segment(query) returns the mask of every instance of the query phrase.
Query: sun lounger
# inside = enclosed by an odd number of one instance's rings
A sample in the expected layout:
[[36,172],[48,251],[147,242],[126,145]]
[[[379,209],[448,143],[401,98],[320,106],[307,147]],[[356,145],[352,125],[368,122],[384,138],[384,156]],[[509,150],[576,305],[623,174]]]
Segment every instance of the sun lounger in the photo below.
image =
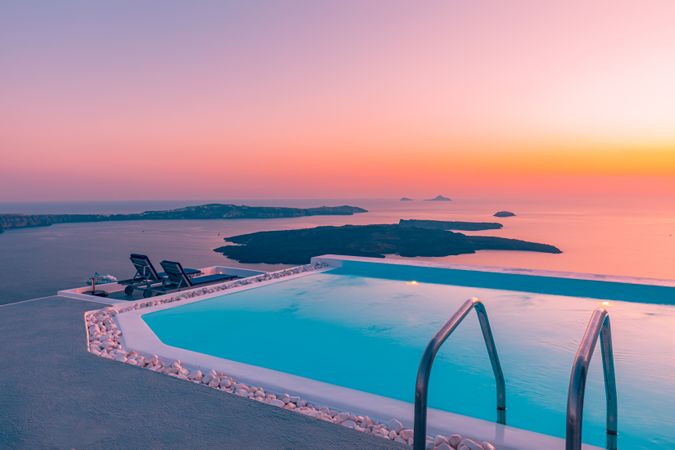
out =
[[[163,272],[157,272],[157,271],[147,255],[139,254],[131,254],[130,259],[135,268],[136,272],[131,279],[119,281],[118,283],[126,286],[124,291],[127,296],[131,296],[135,289],[143,289],[144,291],[154,286],[164,284],[168,279],[167,275]],[[198,269],[184,268],[185,276],[193,276],[201,273]]]
[[[160,263],[166,274],[166,281],[160,286],[154,286],[149,289],[153,293],[164,293],[171,292],[183,289],[226,281],[238,278],[236,275],[216,274],[201,276],[189,277],[187,272],[179,262],[165,260]],[[146,295],[144,291],[144,296]]]

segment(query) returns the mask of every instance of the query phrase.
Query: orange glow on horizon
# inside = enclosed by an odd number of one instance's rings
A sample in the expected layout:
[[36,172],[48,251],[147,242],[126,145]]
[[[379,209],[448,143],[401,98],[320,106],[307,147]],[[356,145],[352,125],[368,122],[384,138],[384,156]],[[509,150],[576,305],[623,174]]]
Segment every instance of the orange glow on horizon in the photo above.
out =
[[470,4],[431,1],[423,6],[394,1],[377,7],[363,2],[329,4],[309,3],[295,9],[273,4],[257,7],[242,3],[203,5],[199,12],[186,4],[157,11],[101,4],[67,15],[56,2],[38,14],[21,4],[3,11],[2,41],[15,43],[6,47],[0,113],[0,200],[143,198],[383,197],[478,194],[558,195],[597,194],[675,195],[675,59],[674,2],[664,2],[646,9],[643,5],[572,1],[556,4],[541,2]]

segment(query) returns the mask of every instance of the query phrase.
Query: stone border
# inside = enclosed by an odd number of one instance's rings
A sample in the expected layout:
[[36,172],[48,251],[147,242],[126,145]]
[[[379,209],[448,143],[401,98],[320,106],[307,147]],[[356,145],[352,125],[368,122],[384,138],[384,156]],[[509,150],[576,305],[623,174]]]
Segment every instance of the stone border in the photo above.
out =
[[[224,373],[213,370],[206,374],[197,369],[191,370],[183,365],[180,360],[162,360],[156,354],[149,358],[127,349],[123,345],[122,333],[114,317],[121,313],[194,298],[234,288],[327,268],[331,266],[320,262],[278,271],[217,285],[190,290],[173,296],[166,296],[133,302],[123,306],[119,304],[98,310],[88,311],[84,315],[87,351],[94,355],[150,370],[271,405],[279,407],[322,420],[374,435],[403,444],[413,445],[413,430],[404,427],[401,421],[393,418],[386,423],[378,423],[369,417],[316,406],[297,396],[269,392],[262,388],[241,383]],[[447,435],[427,436],[427,449],[442,450],[496,450],[495,446],[488,441],[478,442],[457,434]]]

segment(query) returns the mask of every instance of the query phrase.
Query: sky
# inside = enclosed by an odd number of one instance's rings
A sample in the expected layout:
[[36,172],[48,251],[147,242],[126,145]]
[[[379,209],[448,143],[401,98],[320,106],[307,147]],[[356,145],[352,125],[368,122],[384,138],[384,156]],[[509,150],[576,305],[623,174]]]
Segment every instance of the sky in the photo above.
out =
[[0,201],[138,199],[315,198],[512,194],[517,195],[675,195],[675,1],[423,1],[116,1],[112,2],[4,0],[0,10]]

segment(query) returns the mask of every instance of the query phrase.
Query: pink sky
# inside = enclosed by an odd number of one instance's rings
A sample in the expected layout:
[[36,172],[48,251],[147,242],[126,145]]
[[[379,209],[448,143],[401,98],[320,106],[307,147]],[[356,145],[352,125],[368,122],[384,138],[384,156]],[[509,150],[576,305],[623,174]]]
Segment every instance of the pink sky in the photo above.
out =
[[437,193],[560,193],[577,192],[675,194],[675,3],[670,1],[470,2],[161,2],[162,7],[136,2],[59,2],[37,5],[20,1],[0,4],[0,64],[4,71],[0,89],[0,200],[191,198],[424,196]]

